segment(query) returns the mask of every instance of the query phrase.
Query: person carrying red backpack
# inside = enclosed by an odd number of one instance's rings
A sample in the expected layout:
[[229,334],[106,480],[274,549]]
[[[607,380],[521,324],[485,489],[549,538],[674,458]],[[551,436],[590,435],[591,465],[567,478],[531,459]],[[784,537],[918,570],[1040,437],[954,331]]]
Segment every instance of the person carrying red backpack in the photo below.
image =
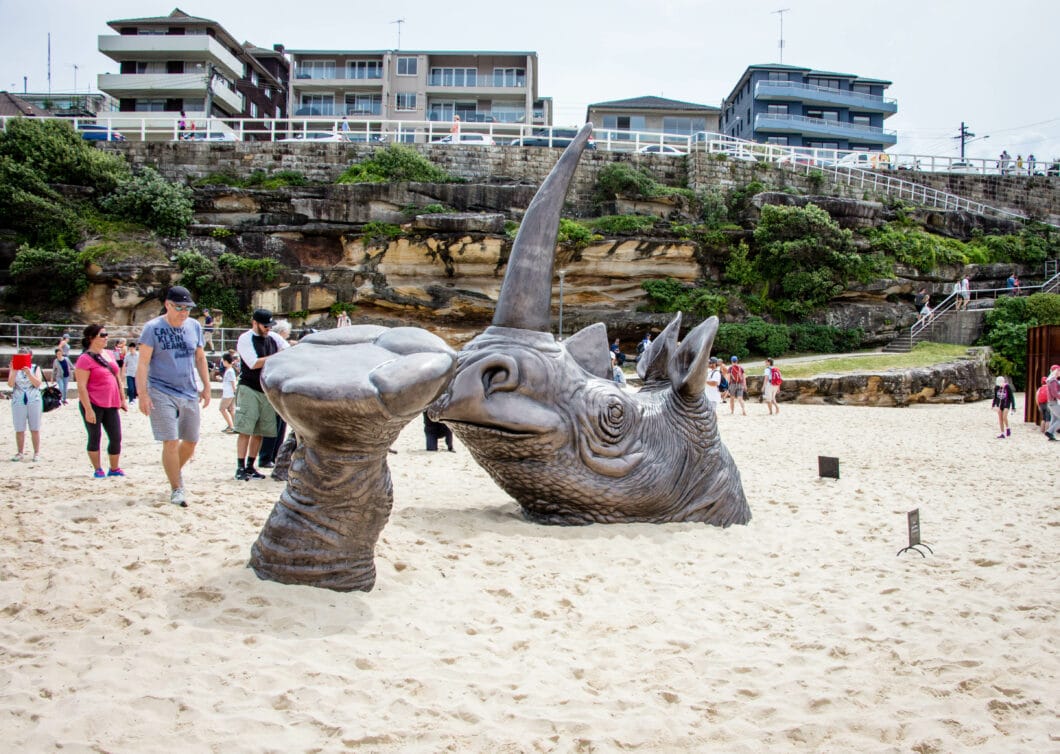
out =
[[746,391],[746,374],[744,369],[738,362],[738,356],[732,355],[729,370],[729,401],[731,414],[734,414],[736,401],[739,400],[742,413],[746,417],[744,398]]
[[770,415],[775,413],[779,415],[779,406],[776,399],[782,383],[782,377],[779,369],[774,366],[774,360],[771,358],[767,358],[763,378],[762,396],[767,405]]

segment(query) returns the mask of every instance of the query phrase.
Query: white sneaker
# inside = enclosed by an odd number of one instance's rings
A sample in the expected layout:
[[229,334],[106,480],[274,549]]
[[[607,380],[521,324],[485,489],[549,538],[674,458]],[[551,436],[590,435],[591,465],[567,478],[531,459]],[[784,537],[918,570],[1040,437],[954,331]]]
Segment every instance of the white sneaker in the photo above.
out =
[[40,457],[39,454],[34,454],[32,457],[32,462],[36,463],[40,461]]
[[16,453],[10,460],[13,462],[19,462],[24,460],[24,454],[22,453]]
[[182,487],[172,490],[170,500],[171,503],[180,507],[187,507],[184,489]]

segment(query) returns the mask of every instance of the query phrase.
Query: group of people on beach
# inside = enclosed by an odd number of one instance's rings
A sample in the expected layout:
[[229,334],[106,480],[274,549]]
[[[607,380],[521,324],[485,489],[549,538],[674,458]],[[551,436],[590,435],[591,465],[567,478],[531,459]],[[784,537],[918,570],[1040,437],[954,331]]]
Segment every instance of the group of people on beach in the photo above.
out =
[[[189,315],[196,306],[188,289],[174,285],[165,296],[163,313],[143,326],[137,343],[119,339],[112,348],[106,326],[95,322],[84,327],[81,340],[82,352],[69,370],[69,333],[64,334],[56,350],[52,369],[65,401],[67,383],[71,377],[76,381],[79,408],[87,436],[87,452],[94,478],[125,477],[120,461],[122,449],[122,416],[133,402],[149,419],[154,439],[162,444],[162,466],[170,488],[170,502],[181,507],[188,507],[182,471],[193,455],[200,436],[201,410],[210,403],[211,379],[205,349],[208,340],[204,326]],[[234,350],[223,355],[222,399],[220,412],[227,425],[222,431],[238,434],[236,480],[265,478],[253,465],[256,457],[262,467],[272,467],[278,445],[286,427],[261,390],[260,374],[266,360],[289,346],[290,325],[275,322],[270,311],[260,308],[253,313],[251,329],[241,335]],[[12,461],[39,461],[44,379],[41,369],[32,363],[32,350],[23,347],[12,362],[7,381],[12,390],[12,412],[17,451]],[[25,450],[26,429],[31,435],[32,457]],[[103,434],[107,440],[105,465],[101,450]]]

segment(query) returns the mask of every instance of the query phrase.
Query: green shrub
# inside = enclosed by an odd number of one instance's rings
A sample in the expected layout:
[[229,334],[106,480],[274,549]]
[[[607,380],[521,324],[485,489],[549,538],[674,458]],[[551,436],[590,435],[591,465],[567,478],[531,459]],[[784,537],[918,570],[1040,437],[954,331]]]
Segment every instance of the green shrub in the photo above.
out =
[[590,221],[591,228],[599,233],[606,235],[634,235],[648,233],[654,226],[657,219],[653,216],[629,215],[611,215],[597,218]]
[[658,312],[674,312],[679,311],[701,317],[720,315],[726,311],[728,302],[725,296],[705,289],[686,285],[672,278],[641,281],[641,287],[646,291],[649,302],[647,309]]
[[194,251],[186,251],[177,255],[176,263],[182,273],[181,283],[192,292],[199,308],[221,309],[230,319],[238,320],[249,306],[252,293],[274,281],[282,270],[282,266],[273,259],[251,259],[228,253],[221,254],[216,261]]
[[337,180],[339,184],[385,182],[404,182],[450,183],[457,180],[432,163],[413,148],[398,144],[388,144],[386,148],[375,150],[372,157],[348,167]]
[[266,190],[273,190],[290,186],[302,186],[307,185],[308,181],[300,171],[292,170],[280,170],[269,174],[261,170],[255,170],[239,185],[248,188],[258,188]]
[[729,217],[725,197],[720,191],[712,190],[700,194],[697,198],[699,204],[701,220],[710,228],[718,228],[727,222]]
[[194,181],[192,185],[198,187],[223,186],[238,187],[242,187],[242,181],[237,177],[229,173],[216,172],[218,173],[211,173]]
[[598,175],[596,190],[598,198],[607,201],[621,195],[633,198],[649,198],[661,195],[661,184],[655,181],[648,171],[623,162],[614,162],[604,167]]
[[89,284],[84,265],[77,252],[71,249],[41,249],[23,245],[18,250],[8,270],[17,287],[16,298],[19,304],[45,302],[58,306],[68,306],[80,295],[87,291]]
[[1026,376],[1027,331],[1032,327],[1043,325],[1060,325],[1060,295],[1039,293],[1026,297],[1005,297],[997,299],[994,309],[986,313],[984,320],[984,333],[979,342],[992,348],[994,353],[990,367],[997,373],[1007,375],[1018,385],[1024,383]]
[[750,207],[750,203],[753,196],[766,190],[766,186],[762,182],[755,180],[743,186],[735,188],[729,191],[728,196],[728,205],[727,214],[730,219],[735,220],[741,219],[745,217]]
[[[885,254],[922,272],[930,272],[940,265],[964,265],[971,261],[968,254],[969,246],[957,240],[931,234],[917,228],[912,228],[901,224],[891,223],[881,228],[865,230],[865,235],[869,240],[871,249],[875,252]],[[981,259],[983,252],[978,252],[976,256]]]
[[66,184],[90,187],[104,193],[113,189],[129,174],[128,166],[122,157],[96,148],[77,133],[69,122],[61,120],[43,120],[35,118],[15,118],[8,120],[5,131],[0,132],[0,157],[9,157],[16,162],[29,166],[45,183]]
[[375,221],[370,221],[363,226],[361,234],[362,241],[365,243],[376,242],[388,242],[404,235],[404,231],[397,225]]
[[814,324],[796,324],[789,327],[789,333],[792,350],[798,352],[821,353],[835,353],[854,351],[860,346],[865,332],[859,328],[847,330],[843,330],[831,326]]
[[725,277],[731,282],[740,287],[750,290],[760,287],[764,281],[754,261],[750,259],[750,249],[746,241],[741,241],[737,247],[731,253],[725,268]]
[[337,301],[329,307],[329,313],[331,317],[336,317],[344,311],[348,313],[352,313],[356,312],[358,307],[354,303]]
[[116,190],[101,202],[102,208],[107,212],[140,222],[160,233],[169,236],[184,236],[188,226],[193,220],[192,193],[189,188],[168,182],[156,170],[145,166],[137,175],[122,182]]
[[577,250],[583,249],[595,240],[599,240],[599,236],[594,235],[590,229],[584,225],[576,221],[565,218],[561,218],[559,224],[557,243],[566,245]]

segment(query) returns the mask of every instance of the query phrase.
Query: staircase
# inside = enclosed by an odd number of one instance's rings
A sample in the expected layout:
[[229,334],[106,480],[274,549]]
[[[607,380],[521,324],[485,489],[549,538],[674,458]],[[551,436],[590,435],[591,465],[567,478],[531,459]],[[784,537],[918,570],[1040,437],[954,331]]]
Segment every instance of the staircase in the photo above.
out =
[[[880,350],[890,353],[907,353],[920,341],[935,340],[934,336],[940,325],[953,316],[956,311],[957,295],[952,293],[937,306],[928,320],[919,320],[909,328],[899,331],[897,337]],[[1022,286],[1022,295],[1030,295],[1034,293],[1054,293],[1060,291],[1060,275],[1056,260],[1048,260],[1045,270],[1047,280],[1039,286]],[[969,303],[968,310],[992,310],[997,296],[1011,295],[1007,289],[973,289],[971,293],[973,297]]]

